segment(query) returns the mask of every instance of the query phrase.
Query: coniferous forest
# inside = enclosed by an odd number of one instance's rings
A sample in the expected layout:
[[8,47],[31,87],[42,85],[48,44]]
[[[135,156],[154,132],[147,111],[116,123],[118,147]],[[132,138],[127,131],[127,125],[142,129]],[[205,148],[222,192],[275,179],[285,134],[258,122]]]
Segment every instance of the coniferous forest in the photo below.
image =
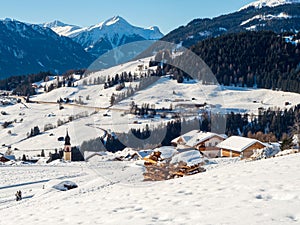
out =
[[249,32],[229,34],[223,36],[202,41],[191,47],[191,50],[201,57],[212,70],[220,84],[227,86],[231,85],[245,87],[254,87],[272,89],[279,89],[283,91],[287,91],[300,93],[300,46],[286,40],[286,37],[291,34],[276,34],[270,31],[261,31],[259,32]]
[[[211,118],[202,117],[200,120],[197,118],[188,121],[179,119],[167,123],[166,126],[162,125],[154,129],[150,130],[148,126],[143,129],[133,129],[128,133],[121,133],[114,135],[107,135],[105,138],[101,137],[83,142],[80,149],[83,151],[91,150],[96,151],[105,151],[105,150],[113,152],[124,149],[126,147],[133,147],[138,149],[147,148],[152,148],[160,145],[165,146],[171,145],[171,141],[178,136],[194,129],[199,129],[205,132],[211,131],[212,121],[216,121],[224,119],[226,122],[226,126],[224,133],[229,136],[236,135],[252,138],[254,138],[263,142],[272,142],[281,141],[290,145],[291,145],[293,135],[297,135],[300,131],[300,127],[296,125],[300,123],[300,104],[294,107],[289,109],[259,109],[259,115],[257,115],[234,113],[232,112],[226,115],[212,115]],[[139,141],[132,142],[132,135],[134,135]]]

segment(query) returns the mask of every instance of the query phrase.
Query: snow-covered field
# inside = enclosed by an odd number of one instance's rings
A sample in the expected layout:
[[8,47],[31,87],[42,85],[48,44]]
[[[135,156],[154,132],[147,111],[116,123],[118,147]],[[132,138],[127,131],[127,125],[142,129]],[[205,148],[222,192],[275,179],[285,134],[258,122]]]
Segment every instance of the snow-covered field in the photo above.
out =
[[[4,111],[7,115],[0,115],[0,124],[10,121],[15,121],[6,128],[0,127],[0,152],[4,153],[9,145],[20,150],[14,151],[17,158],[25,154],[30,156],[39,154],[42,149],[48,149],[53,152],[55,148],[58,149],[63,148],[63,142],[57,140],[58,138],[64,136],[68,127],[71,138],[71,144],[74,146],[80,146],[83,141],[98,137],[103,135],[105,130],[117,132],[126,132],[131,128],[135,128],[140,127],[144,129],[147,123],[152,127],[171,120],[170,118],[162,119],[159,116],[151,119],[142,119],[124,112],[129,110],[132,101],[139,105],[146,103],[150,105],[155,105],[156,109],[163,108],[168,108],[172,105],[175,110],[179,104],[179,111],[186,108],[189,104],[193,108],[189,113],[190,118],[198,114],[195,104],[202,104],[206,102],[211,108],[217,112],[245,112],[257,114],[258,108],[281,107],[279,108],[291,107],[300,103],[299,94],[286,92],[258,89],[231,87],[227,87],[212,85],[202,85],[201,81],[199,83],[191,81],[180,84],[166,76],[159,79],[158,81],[146,88],[137,92],[132,96],[122,101],[110,108],[110,98],[113,93],[118,94],[114,87],[105,89],[103,85],[83,85],[83,80],[76,81],[77,87],[63,87],[52,91],[48,93],[41,93],[31,98],[32,101],[36,101],[39,103],[20,103],[12,105],[0,106],[1,112]],[[138,75],[147,71],[146,66],[148,66],[150,58],[144,58],[146,59],[130,62],[91,74],[85,79],[88,84],[99,77],[113,76],[125,71]],[[85,104],[81,105],[63,104],[64,109],[60,110],[59,105],[55,102],[60,98],[69,98],[73,100],[81,98]],[[27,135],[34,126],[39,126],[41,134],[31,138],[27,139]],[[85,115],[81,118],[75,119],[61,126],[57,126],[59,121],[68,121],[70,116]],[[136,81],[131,83],[126,83],[125,92],[129,85],[135,87],[140,81]],[[43,132],[46,124],[54,125],[53,129]],[[291,104],[285,106],[287,102]]]
[[[127,224],[247,224],[251,225],[256,224],[299,224],[300,218],[300,174],[299,154],[285,156],[252,162],[239,161],[235,163],[223,164],[221,160],[219,165],[206,172],[182,178],[160,182],[142,182],[141,174],[143,169],[139,162],[117,162],[61,163],[44,166],[1,166],[0,199],[1,225],[22,224]],[[60,191],[51,187],[63,181],[74,181],[79,187],[68,191]],[[17,190],[22,190],[24,199],[18,202],[14,201],[14,195]]]
[[[23,165],[0,166],[0,225],[22,224],[154,224],[296,224],[300,221],[299,154],[290,155],[252,162],[227,159],[218,159],[206,166],[207,172],[179,179],[157,182],[143,182],[144,161],[122,162],[102,160],[113,155],[94,156],[89,162],[73,163],[64,163],[55,161],[49,164]],[[70,88],[65,87],[46,93],[40,94],[30,99],[38,103],[20,103],[1,107],[0,121],[1,125],[8,121],[14,121],[6,128],[0,128],[0,152],[5,153],[8,145],[12,146],[13,153],[18,158],[25,154],[30,156],[39,155],[42,149],[52,152],[63,147],[64,141],[58,141],[58,137],[64,137],[68,128],[72,146],[79,146],[83,141],[102,136],[108,131],[125,132],[132,127],[154,126],[171,118],[162,119],[157,117],[150,119],[140,118],[125,113],[132,101],[140,105],[144,103],[155,104],[156,108],[181,106],[208,103],[213,110],[241,112],[257,113],[259,107],[291,107],[300,103],[299,94],[268,90],[207,85],[190,81],[180,84],[166,76],[161,78],[155,83],[110,108],[109,103],[110,96],[116,92],[115,88],[104,89],[102,85],[90,85],[82,86],[82,80],[78,81],[79,86]],[[138,66],[142,64],[147,65],[149,60],[132,62],[95,73],[84,79],[89,81],[101,76],[113,75],[122,72],[139,73]],[[62,104],[62,110],[56,102],[58,98],[83,99],[86,105]],[[66,181],[77,183],[78,188],[67,191],[61,191],[54,188]],[[39,126],[41,134],[27,139],[27,133],[35,126]],[[22,190],[24,199],[17,203],[13,196],[18,190]],[[55,125],[51,130],[43,131],[46,124]],[[62,120],[65,124],[57,126]],[[131,85],[137,85],[137,81]]]

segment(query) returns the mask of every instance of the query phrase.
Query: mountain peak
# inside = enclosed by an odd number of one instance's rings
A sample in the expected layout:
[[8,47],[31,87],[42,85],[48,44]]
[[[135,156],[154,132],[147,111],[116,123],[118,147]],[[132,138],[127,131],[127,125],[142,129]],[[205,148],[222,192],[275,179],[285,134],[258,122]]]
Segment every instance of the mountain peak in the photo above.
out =
[[129,24],[125,19],[120,16],[116,15],[118,16],[114,16],[92,27],[112,26],[110,25],[119,24],[124,24],[129,25]]
[[64,27],[69,27],[67,26],[79,28],[78,26],[67,24],[62,22],[58,20],[53,20],[55,21],[49,22],[44,23],[40,26],[49,28],[53,29],[51,28]]
[[51,28],[60,26],[64,26],[68,25],[58,20],[54,20],[54,21],[46,23],[43,24],[44,28],[45,27]]
[[114,16],[108,20],[112,21],[111,22],[126,21],[127,22],[125,19],[118,15]]
[[55,32],[60,35],[69,37],[74,41],[80,44],[86,51],[91,52],[97,57],[102,54],[114,48],[131,42],[145,40],[156,40],[161,39],[163,35],[160,31],[158,27],[154,26],[147,28],[139,27],[132,25],[119,15],[116,15],[97,24],[86,27],[81,27],[70,25],[65,24],[57,20],[49,23],[43,24],[39,26],[50,28]]
[[119,16],[115,16],[111,18],[107,20],[106,20],[104,24],[108,26],[111,25],[112,25],[119,22],[119,23],[122,22],[126,22],[127,24],[127,21],[121,17]]
[[240,11],[246,9],[250,7],[260,8],[267,7],[275,7],[281,5],[287,4],[291,4],[300,3],[300,0],[258,0],[246,5],[240,9]]
[[3,18],[5,19],[1,19],[1,21],[8,22],[14,21],[14,19],[10,18]]
[[56,33],[60,35],[67,36],[67,35],[75,30],[80,29],[80,27],[79,26],[66,24],[58,20],[53,20],[55,21],[45,23],[38,25],[44,28],[49,28],[55,32]]

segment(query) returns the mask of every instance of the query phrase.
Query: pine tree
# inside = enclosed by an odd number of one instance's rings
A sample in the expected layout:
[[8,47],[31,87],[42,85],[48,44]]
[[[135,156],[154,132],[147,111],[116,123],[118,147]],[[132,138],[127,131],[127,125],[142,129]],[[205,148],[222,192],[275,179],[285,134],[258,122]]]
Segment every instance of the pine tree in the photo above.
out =
[[110,99],[110,105],[113,106],[115,102],[116,98],[114,94],[113,93]]

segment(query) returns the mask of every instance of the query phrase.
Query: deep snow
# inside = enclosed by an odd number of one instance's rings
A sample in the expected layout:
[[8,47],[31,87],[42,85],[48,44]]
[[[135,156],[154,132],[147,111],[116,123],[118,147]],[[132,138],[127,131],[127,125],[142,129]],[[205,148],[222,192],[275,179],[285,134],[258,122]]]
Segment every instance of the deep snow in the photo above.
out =
[[[291,155],[252,162],[239,161],[236,163],[222,164],[204,173],[182,178],[160,182],[141,182],[142,167],[136,162],[100,162],[60,164],[45,166],[26,166],[0,167],[1,176],[0,189],[0,201],[1,223],[6,225],[19,224],[126,224],[249,224],[266,224],[271,225],[298,224],[300,219],[300,195],[299,154]],[[59,191],[51,187],[65,180],[75,182],[79,187],[68,191]],[[18,189],[22,190],[24,199],[18,202],[14,201],[14,194]]]

